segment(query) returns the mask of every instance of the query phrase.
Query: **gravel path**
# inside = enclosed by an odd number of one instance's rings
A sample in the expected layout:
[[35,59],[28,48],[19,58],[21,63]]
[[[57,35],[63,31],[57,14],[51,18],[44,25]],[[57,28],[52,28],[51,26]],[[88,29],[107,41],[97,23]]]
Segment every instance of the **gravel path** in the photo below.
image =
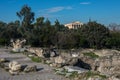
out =
[[37,72],[23,73],[18,74],[20,75],[15,75],[13,76],[9,74],[11,73],[7,72],[1,68],[0,69],[0,80],[69,80],[63,77],[64,76],[57,75],[54,73],[53,68],[45,64],[32,62],[29,58],[24,55],[20,53],[12,54],[11,55],[10,50],[4,48],[0,48],[0,58],[5,58],[11,61],[14,60],[14,61],[18,61],[20,64],[25,65],[36,65],[38,70]]

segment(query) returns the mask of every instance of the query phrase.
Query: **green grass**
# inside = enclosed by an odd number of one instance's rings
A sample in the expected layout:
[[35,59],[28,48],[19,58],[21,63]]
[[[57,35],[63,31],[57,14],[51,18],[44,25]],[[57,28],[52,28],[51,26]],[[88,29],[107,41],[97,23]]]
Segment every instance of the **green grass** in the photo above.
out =
[[84,56],[88,56],[95,59],[98,58],[99,58],[99,56],[92,52],[87,52],[89,53],[84,53],[83,52]]
[[33,62],[37,62],[38,63],[42,61],[40,57],[35,56],[31,56],[33,57],[30,57]]
[[105,75],[101,75],[101,74],[90,71],[89,70],[86,74],[86,78],[97,76],[101,77],[102,79],[106,79],[107,77]]
[[74,73],[73,71],[69,77],[72,78],[78,77],[78,72],[74,71]]

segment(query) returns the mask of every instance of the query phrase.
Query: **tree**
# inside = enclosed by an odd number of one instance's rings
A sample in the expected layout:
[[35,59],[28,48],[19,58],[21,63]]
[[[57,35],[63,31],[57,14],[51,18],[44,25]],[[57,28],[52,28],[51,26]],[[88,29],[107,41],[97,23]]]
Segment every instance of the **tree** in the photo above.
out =
[[27,27],[31,25],[31,24],[34,20],[34,12],[32,12],[30,7],[26,5],[25,4],[19,12],[17,12],[17,16],[22,20],[22,26],[23,26]]
[[60,23],[56,18],[56,20],[54,26],[57,31],[66,31],[68,28],[61,24]]
[[61,26],[58,20],[56,18],[55,24],[54,25],[56,30],[59,31],[60,31],[60,26]]
[[50,45],[54,45],[55,43],[54,39],[55,39],[56,32],[54,27],[50,26],[44,26],[46,27],[42,27],[40,31],[40,36],[39,34],[41,45],[42,45],[46,47],[46,46],[49,47]]
[[49,19],[46,19],[45,23],[44,23],[46,27],[51,26],[51,21],[50,23]]
[[120,32],[116,31],[114,31],[110,33],[110,37],[107,39],[107,43],[106,44],[107,48],[109,48],[120,49]]
[[36,19],[36,21],[35,26],[39,27],[43,26],[44,22],[44,17],[40,17]]
[[4,22],[0,21],[0,32],[4,31],[5,28],[7,24]]
[[[4,33],[7,28],[6,29],[7,25],[5,22],[0,21],[0,45],[2,45],[6,44],[7,40],[7,39],[3,37],[5,36]],[[6,33],[7,33],[7,32],[6,31]]]
[[82,35],[86,38],[89,43],[89,46],[93,48],[101,48],[105,45],[106,41],[106,40],[109,36],[109,29],[107,28],[103,25],[96,22],[88,22],[87,24],[82,27],[81,28]]

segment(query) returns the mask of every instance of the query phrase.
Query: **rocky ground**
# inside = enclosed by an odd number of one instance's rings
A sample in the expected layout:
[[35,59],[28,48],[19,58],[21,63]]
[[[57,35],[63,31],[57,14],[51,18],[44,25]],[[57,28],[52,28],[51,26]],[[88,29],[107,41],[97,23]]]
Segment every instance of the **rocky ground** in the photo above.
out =
[[32,60],[21,53],[17,53],[13,54],[15,53],[10,53],[10,50],[9,49],[1,48],[0,49],[0,58],[4,58],[11,61],[16,61],[23,65],[36,65],[37,67],[37,72],[33,72],[27,73],[22,72],[18,75],[12,75],[8,72],[1,68],[0,69],[0,80],[69,80],[64,77],[59,75],[57,75],[55,74],[52,67],[49,66],[45,64],[39,63],[38,63],[31,61]]
[[[37,71],[34,71],[34,68],[32,72],[27,73],[23,70],[25,70],[25,68],[17,75],[12,75],[7,71],[4,70],[6,69],[0,68],[0,80],[120,80],[120,51],[116,50],[106,49],[98,50],[92,49],[88,49],[70,50],[58,50],[54,52],[48,49],[34,48],[28,48],[26,52],[22,53],[15,53],[10,51],[13,49],[0,48],[0,62],[4,60],[2,59],[7,59],[9,62],[4,62],[5,65],[10,65],[10,63],[10,62],[14,61],[16,61],[19,63],[16,63],[13,67],[15,66],[17,67],[13,69],[12,67],[12,64],[14,63],[11,63],[11,69],[9,66],[9,71],[11,70],[13,71],[17,69],[18,71],[19,69],[20,64],[22,65],[33,66],[35,65],[37,67]],[[42,60],[41,63],[38,63],[31,61],[32,60],[28,57],[26,56],[36,56]],[[47,57],[49,53],[51,57],[47,58]],[[55,57],[55,53],[60,54],[56,56]],[[44,55],[48,54],[47,55],[47,56]],[[59,75],[62,74],[62,76]],[[64,78],[67,77],[69,78]]]

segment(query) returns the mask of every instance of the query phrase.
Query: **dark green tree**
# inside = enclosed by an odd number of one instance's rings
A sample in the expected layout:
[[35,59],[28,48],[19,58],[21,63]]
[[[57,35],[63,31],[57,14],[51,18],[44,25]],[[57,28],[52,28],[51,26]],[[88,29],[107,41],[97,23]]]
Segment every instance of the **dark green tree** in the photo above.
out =
[[[4,33],[7,28],[6,29],[7,25],[5,22],[0,21],[0,45],[2,45],[6,44],[7,40],[8,39],[4,38]],[[6,31],[6,33],[7,33],[7,32]]]
[[56,19],[54,26],[55,26],[58,31],[59,31],[60,24],[58,20]]
[[40,27],[42,27],[44,24],[44,17],[40,17],[36,19],[36,21],[35,26]]
[[87,24],[82,27],[81,28],[82,35],[86,38],[89,43],[89,46],[93,48],[100,48],[104,47],[104,46],[106,42],[107,37],[108,39],[109,33],[109,29],[107,28],[103,25],[96,22],[88,22]]
[[44,21],[45,27],[51,26],[51,21],[50,23],[49,19],[46,19],[45,23]]
[[107,48],[120,49],[120,32],[118,31],[112,31],[110,34],[110,36],[107,40],[107,44],[106,42]]
[[34,12],[32,12],[31,8],[28,6],[26,5],[25,4],[19,12],[17,12],[17,16],[22,20],[22,26],[27,27],[29,27],[34,20]]

